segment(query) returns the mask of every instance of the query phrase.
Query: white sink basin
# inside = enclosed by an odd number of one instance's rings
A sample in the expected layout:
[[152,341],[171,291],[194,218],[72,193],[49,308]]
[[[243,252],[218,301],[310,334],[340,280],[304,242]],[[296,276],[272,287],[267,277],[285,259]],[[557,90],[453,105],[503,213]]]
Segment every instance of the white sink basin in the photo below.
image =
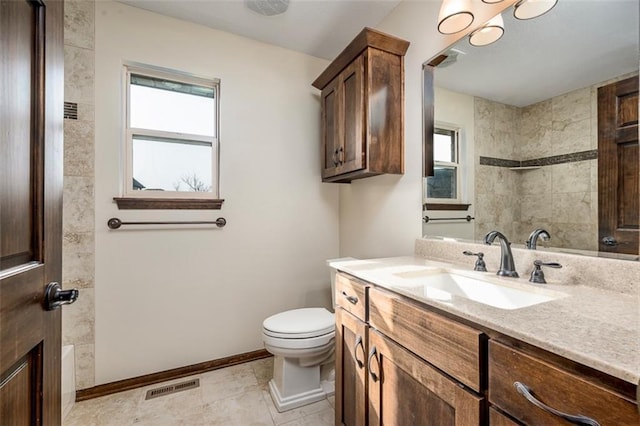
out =
[[464,297],[473,301],[502,309],[510,310],[522,308],[558,299],[565,296],[565,294],[536,287],[526,288],[522,284],[504,285],[477,278],[444,271],[423,271],[423,273],[400,274],[396,275],[407,280],[407,286],[402,286],[403,289],[427,298],[446,302],[452,300],[454,296]]

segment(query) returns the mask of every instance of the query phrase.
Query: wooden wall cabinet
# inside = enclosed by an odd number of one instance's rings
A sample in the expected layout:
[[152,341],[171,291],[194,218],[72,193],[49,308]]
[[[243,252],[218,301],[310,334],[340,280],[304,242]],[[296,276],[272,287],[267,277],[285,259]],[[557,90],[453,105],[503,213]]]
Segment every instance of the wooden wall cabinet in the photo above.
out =
[[321,90],[321,135],[322,179],[326,182],[348,183],[352,180],[385,173],[404,174],[404,77],[403,58],[409,46],[408,42],[366,27],[342,52],[314,82],[313,86]]

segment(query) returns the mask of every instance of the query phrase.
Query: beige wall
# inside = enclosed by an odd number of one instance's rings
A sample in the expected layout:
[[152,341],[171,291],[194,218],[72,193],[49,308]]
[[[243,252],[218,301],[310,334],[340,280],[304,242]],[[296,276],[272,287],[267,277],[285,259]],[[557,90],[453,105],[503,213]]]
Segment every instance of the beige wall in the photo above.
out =
[[[95,225],[96,243],[96,349],[95,368],[97,384],[206,361],[262,348],[261,325],[265,317],[290,308],[330,305],[329,276],[324,260],[338,256],[338,186],[321,183],[319,151],[319,94],[310,84],[329,63],[320,59],[112,2],[97,2],[96,7],[96,123]],[[111,198],[120,194],[120,157],[122,130],[121,69],[123,61],[134,61],[221,79],[221,195],[226,201],[221,211],[119,211]],[[184,227],[150,227],[109,231],[105,223],[111,216],[127,220],[209,220],[224,216],[229,224],[223,229]]]

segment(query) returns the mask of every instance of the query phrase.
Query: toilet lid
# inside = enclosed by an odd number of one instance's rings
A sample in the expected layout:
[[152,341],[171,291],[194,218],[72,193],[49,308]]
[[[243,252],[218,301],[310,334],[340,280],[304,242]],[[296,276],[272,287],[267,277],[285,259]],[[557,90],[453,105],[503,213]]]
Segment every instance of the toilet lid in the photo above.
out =
[[299,338],[319,336],[335,331],[335,322],[334,315],[325,308],[303,308],[283,312],[274,315],[264,320],[263,325],[265,333],[275,335],[279,337]]

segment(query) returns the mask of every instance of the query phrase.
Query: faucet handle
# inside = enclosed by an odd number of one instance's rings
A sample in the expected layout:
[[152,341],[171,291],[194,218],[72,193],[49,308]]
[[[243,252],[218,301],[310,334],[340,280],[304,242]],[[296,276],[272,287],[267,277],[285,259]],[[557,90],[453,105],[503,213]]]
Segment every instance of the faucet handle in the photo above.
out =
[[483,252],[474,253],[470,251],[463,251],[463,254],[467,256],[477,256],[477,259],[474,266],[474,271],[476,271],[487,272],[486,265],[485,261],[483,260],[484,254]]
[[531,274],[529,281],[533,283],[545,284],[546,282],[543,271],[542,272],[541,266],[547,266],[553,268],[562,268],[562,265],[556,262],[543,262],[540,260],[536,260],[532,263],[534,264],[534,268]]

